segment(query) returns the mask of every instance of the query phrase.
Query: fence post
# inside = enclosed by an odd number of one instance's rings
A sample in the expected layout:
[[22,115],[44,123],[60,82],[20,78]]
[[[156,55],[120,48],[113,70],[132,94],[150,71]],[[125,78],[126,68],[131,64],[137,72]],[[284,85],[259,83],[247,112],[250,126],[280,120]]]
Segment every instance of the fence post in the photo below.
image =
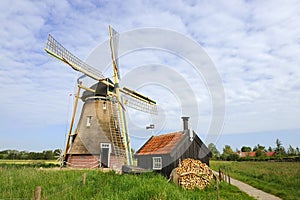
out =
[[40,200],[41,198],[41,189],[42,191],[41,186],[37,186],[35,194],[35,200]]
[[220,200],[219,187],[219,181],[217,177],[218,176],[215,176],[216,184],[217,196],[217,200]]
[[228,166],[228,178],[229,184],[231,184],[230,177],[230,168]]
[[224,169],[223,177],[224,175],[224,181],[227,182],[226,169],[226,167],[224,167],[223,171]]
[[84,173],[83,176],[83,185],[85,185],[86,181],[86,173]]
[[227,184],[228,182],[227,169],[228,168],[224,167],[224,180]]

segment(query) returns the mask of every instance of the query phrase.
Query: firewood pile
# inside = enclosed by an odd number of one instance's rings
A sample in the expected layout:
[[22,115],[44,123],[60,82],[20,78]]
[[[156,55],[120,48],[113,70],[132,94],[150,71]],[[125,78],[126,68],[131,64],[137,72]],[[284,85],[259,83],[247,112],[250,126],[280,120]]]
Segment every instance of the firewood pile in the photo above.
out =
[[203,164],[200,160],[196,160],[188,158],[188,159],[183,160],[176,169],[177,180],[179,185],[180,185],[185,189],[194,189],[196,188],[203,189],[210,184],[210,183],[213,178],[213,173],[211,169],[204,163]]

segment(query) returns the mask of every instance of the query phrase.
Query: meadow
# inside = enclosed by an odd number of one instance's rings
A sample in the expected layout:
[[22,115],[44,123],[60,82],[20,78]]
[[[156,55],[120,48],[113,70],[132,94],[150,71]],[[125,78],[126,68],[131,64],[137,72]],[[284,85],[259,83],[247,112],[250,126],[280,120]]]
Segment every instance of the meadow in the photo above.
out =
[[[139,175],[117,174],[113,172],[109,172],[105,173],[100,170],[76,170],[53,168],[36,168],[17,165],[0,166],[0,199],[30,199],[34,198],[36,187],[41,186],[42,190],[41,195],[42,199],[131,199],[170,199],[174,200],[191,199],[205,199],[210,200],[217,199],[217,195],[216,186],[214,182],[207,188],[204,191],[198,190],[187,191],[172,183],[168,183],[167,179],[158,174],[150,173]],[[249,200],[253,198],[242,192],[235,187],[222,182],[219,186],[219,190],[221,199],[232,199]],[[85,184],[83,181],[83,174],[86,174]]]
[[59,167],[60,165],[58,161],[52,160],[1,160],[0,158],[0,167],[19,167],[17,168],[24,167],[32,167],[37,168],[41,167],[44,168],[48,168]]
[[247,162],[225,161],[211,161],[211,168],[216,171],[220,168],[226,167],[230,169],[230,176],[246,183],[264,191],[270,193],[287,200],[294,200],[299,199],[300,195],[300,162]]

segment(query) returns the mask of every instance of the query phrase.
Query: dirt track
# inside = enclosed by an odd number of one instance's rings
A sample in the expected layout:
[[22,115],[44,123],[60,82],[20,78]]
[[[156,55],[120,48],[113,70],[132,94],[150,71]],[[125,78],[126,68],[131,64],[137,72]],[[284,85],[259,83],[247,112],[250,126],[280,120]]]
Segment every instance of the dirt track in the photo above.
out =
[[[261,190],[255,188],[247,184],[232,178],[230,178],[230,180],[231,184],[237,187],[242,191],[255,198],[259,200],[280,200],[282,199],[271,194],[265,192]],[[218,173],[214,171],[215,174],[218,175]]]

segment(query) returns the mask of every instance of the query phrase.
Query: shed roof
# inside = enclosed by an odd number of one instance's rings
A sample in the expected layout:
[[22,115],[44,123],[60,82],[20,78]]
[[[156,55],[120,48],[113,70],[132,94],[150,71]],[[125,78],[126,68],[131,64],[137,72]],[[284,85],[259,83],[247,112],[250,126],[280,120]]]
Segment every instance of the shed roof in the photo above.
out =
[[141,155],[160,154],[167,154],[171,152],[177,145],[181,140],[184,134],[182,133],[184,132],[172,132],[174,133],[162,134],[164,135],[153,136],[140,148],[136,154],[137,155]]

